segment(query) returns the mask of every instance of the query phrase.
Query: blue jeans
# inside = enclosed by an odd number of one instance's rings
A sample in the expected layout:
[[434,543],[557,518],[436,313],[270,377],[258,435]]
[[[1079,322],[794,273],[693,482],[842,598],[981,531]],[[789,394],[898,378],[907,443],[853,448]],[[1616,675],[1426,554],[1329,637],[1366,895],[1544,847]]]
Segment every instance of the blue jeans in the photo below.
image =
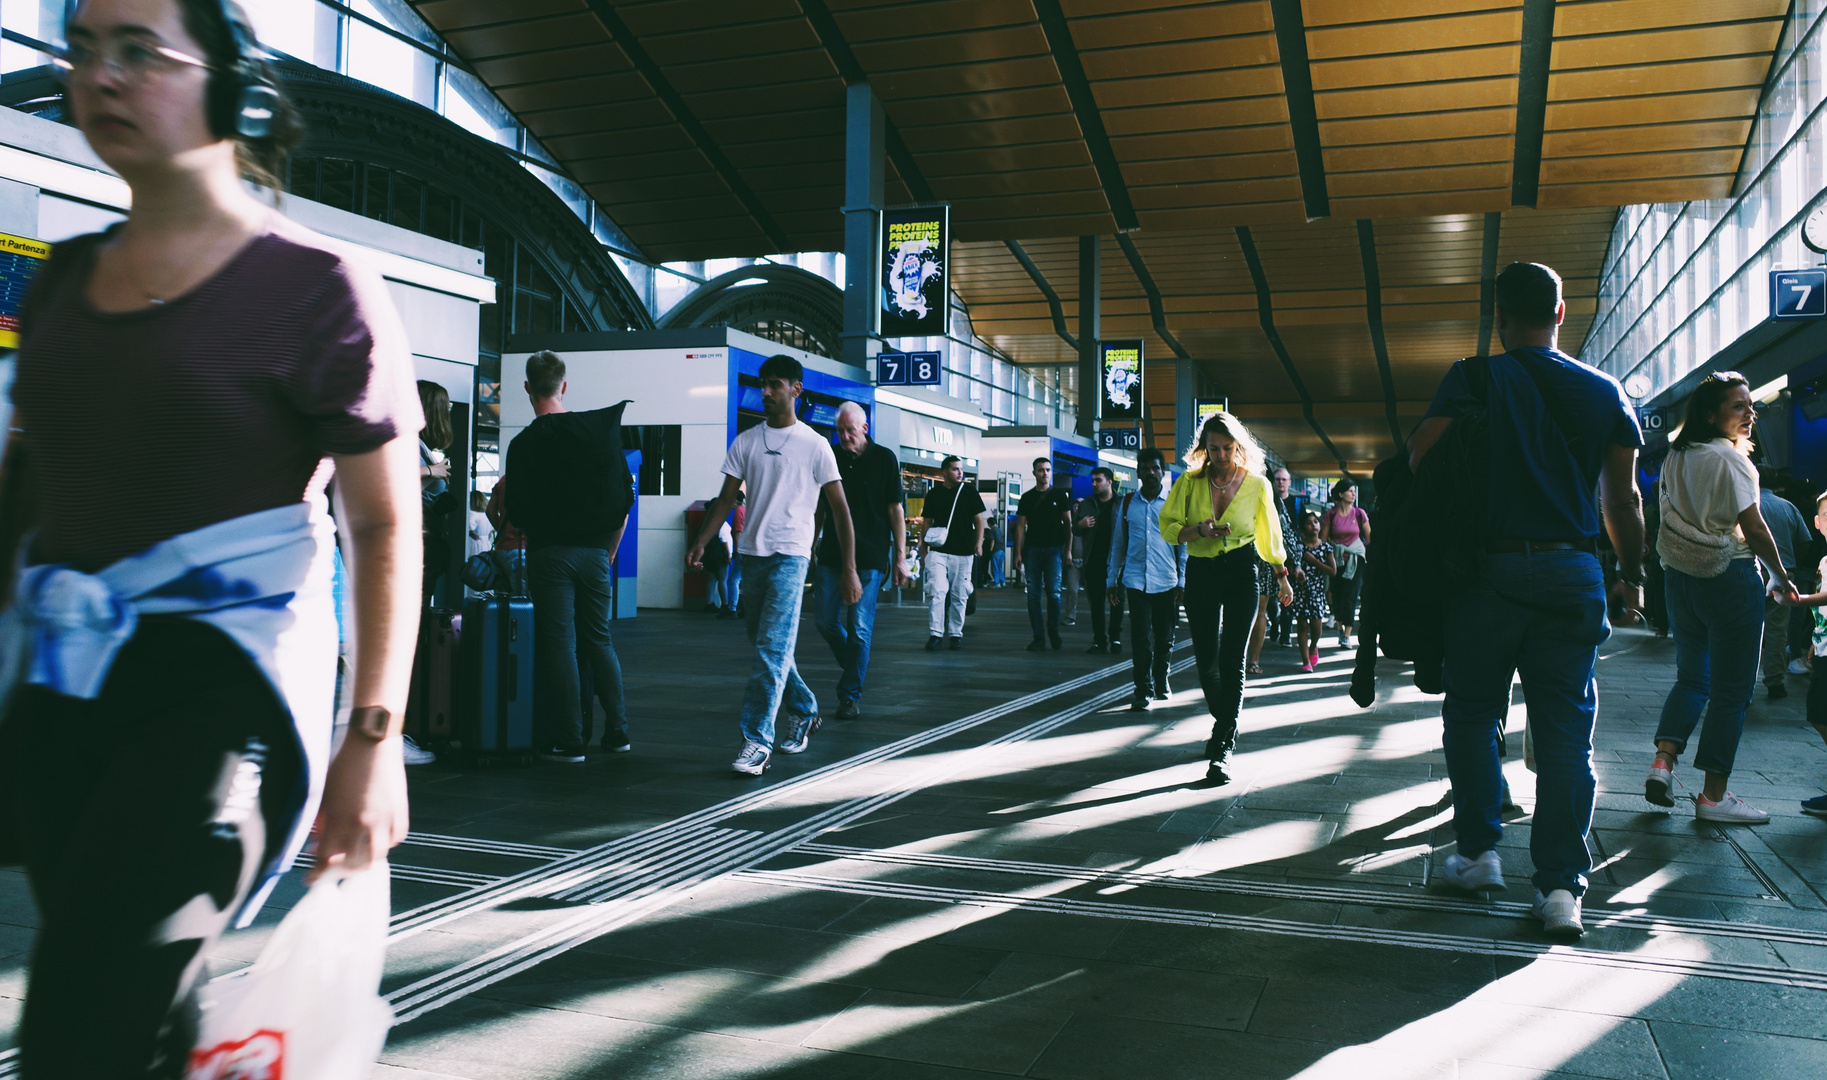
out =
[[740,560],[749,583],[742,607],[748,633],[756,652],[742,706],[739,727],[744,738],[771,747],[774,740],[776,714],[783,706],[792,715],[817,716],[817,698],[799,675],[794,658],[809,559],[787,555],[741,555]]
[[529,588],[534,604],[534,638],[536,685],[534,692],[535,728],[540,746],[579,751],[587,741],[580,684],[580,665],[588,665],[592,683],[606,714],[605,741],[613,743],[625,739],[627,724],[621,668],[610,638],[610,576],[613,572],[608,550],[600,548],[547,546],[531,550],[528,557]]
[[[1063,548],[1058,546],[1046,547],[1029,546],[1023,550],[1023,565],[1027,578],[1028,609],[1033,635],[1037,639],[1059,637],[1060,604]],[[1044,616],[1043,611],[1043,592],[1045,597]]]
[[1460,854],[1472,859],[1494,848],[1502,834],[1499,735],[1510,705],[1512,675],[1521,674],[1537,765],[1537,803],[1530,837],[1535,886],[1545,894],[1559,888],[1581,897],[1592,862],[1585,841],[1591,825],[1596,784],[1590,761],[1597,703],[1594,669],[1598,647],[1610,634],[1601,568],[1596,556],[1579,550],[1487,555],[1478,583],[1449,600],[1445,622],[1443,742],[1454,801],[1454,825]]
[[737,610],[740,598],[740,588],[742,577],[742,556],[733,554],[724,575],[723,588],[724,606],[731,611]]
[[1676,742],[1678,752],[1684,749],[1704,709],[1705,722],[1693,764],[1704,772],[1730,775],[1757,677],[1764,617],[1763,584],[1754,559],[1737,559],[1716,579],[1693,578],[1672,567],[1665,568],[1666,599],[1676,651],[1676,679],[1663,707],[1655,739]]
[[845,603],[842,596],[841,575],[837,569],[820,564],[816,571],[814,595],[816,627],[830,646],[842,671],[836,688],[840,703],[859,701],[868,666],[876,607],[884,576],[881,570],[862,570],[858,572],[862,587],[862,596],[855,605]]

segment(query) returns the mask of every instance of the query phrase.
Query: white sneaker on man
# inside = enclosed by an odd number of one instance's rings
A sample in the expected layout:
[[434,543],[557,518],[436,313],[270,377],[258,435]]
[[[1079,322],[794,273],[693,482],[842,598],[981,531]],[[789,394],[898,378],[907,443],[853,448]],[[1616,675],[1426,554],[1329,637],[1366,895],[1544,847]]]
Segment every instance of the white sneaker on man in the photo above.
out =
[[411,736],[402,736],[403,763],[410,766],[432,764],[438,759],[436,754],[419,746]]
[[1791,674],[1798,675],[1808,675],[1812,671],[1805,659],[1797,658],[1790,661],[1787,667],[1787,671]]
[[1474,858],[1469,859],[1456,853],[1448,856],[1441,872],[1441,878],[1453,887],[1469,892],[1489,892],[1505,890],[1506,886],[1502,872],[1501,858],[1495,850],[1489,850]]
[[1769,813],[1745,803],[1728,790],[1718,802],[1710,802],[1702,795],[1695,795],[1696,819],[1721,824],[1736,824],[1755,825],[1768,823],[1770,819]]
[[1565,889],[1555,889],[1544,896],[1538,889],[1531,912],[1542,921],[1544,932],[1554,935],[1582,936],[1584,931],[1581,915],[1581,900]]
[[771,761],[772,751],[765,744],[751,740],[745,740],[744,745],[732,764],[732,769],[737,773],[753,776],[761,776],[767,769]]
[[804,752],[808,748],[810,736],[821,726],[820,716],[794,716],[789,718],[786,727],[786,736],[778,745],[779,752],[792,755]]

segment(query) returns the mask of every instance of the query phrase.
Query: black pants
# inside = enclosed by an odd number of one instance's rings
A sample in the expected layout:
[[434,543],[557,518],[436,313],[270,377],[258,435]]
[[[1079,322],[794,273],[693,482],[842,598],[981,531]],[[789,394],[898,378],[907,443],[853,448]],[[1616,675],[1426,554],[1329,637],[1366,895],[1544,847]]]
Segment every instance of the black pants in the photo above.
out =
[[1365,567],[1361,560],[1356,571],[1351,577],[1333,577],[1330,592],[1331,611],[1336,622],[1348,626],[1355,626],[1357,622],[1356,614]]
[[1188,557],[1186,573],[1185,606],[1202,690],[1214,725],[1208,752],[1214,759],[1235,747],[1237,725],[1241,710],[1247,648],[1258,607],[1258,589],[1254,550],[1246,546],[1216,557]]
[[0,730],[0,823],[22,854],[41,919],[18,1036],[23,1076],[32,1080],[111,1080],[179,1077],[195,1037],[194,993],[205,955],[258,883],[259,870],[283,846],[286,809],[304,781],[287,713],[264,676],[240,648],[214,627],[177,617],[148,618],[119,654],[97,700],[80,700],[22,686]]
[[1107,564],[1087,562],[1080,572],[1089,605],[1094,643],[1120,642],[1124,608],[1123,593],[1119,592],[1118,597],[1115,601],[1108,600],[1109,592],[1106,583],[1108,573]]
[[1158,690],[1165,691],[1168,686],[1169,658],[1174,645],[1174,634],[1178,618],[1178,605],[1172,590],[1151,594],[1129,588],[1127,595],[1132,627],[1133,673],[1137,694],[1151,696]]
[[1827,664],[1822,657],[1815,657],[1816,664],[1810,683],[1806,704],[1806,721],[1812,726],[1818,728],[1827,728]]

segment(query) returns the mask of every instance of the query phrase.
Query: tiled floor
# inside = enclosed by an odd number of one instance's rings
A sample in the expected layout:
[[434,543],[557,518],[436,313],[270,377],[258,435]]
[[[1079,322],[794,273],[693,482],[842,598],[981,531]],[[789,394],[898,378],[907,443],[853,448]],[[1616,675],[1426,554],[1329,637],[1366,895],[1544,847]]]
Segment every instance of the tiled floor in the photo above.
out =
[[[925,653],[922,608],[884,606],[863,719],[825,725],[806,755],[782,758],[760,783],[727,774],[746,661],[739,624],[654,611],[619,629],[636,752],[576,765],[480,770],[438,765],[413,772],[414,841],[395,852],[395,934],[385,986],[400,1014],[376,1080],[626,1077],[1043,1078],[1746,1078],[1827,1074],[1827,823],[1795,811],[1827,781],[1827,750],[1801,720],[1806,678],[1792,678],[1789,700],[1754,705],[1732,787],[1777,816],[1768,827],[1723,831],[1644,804],[1640,781],[1673,661],[1669,643],[1623,631],[1603,649],[1594,881],[1582,943],[1555,946],[1527,915],[1532,778],[1521,763],[1523,707],[1513,710],[1508,775],[1518,802],[1502,850],[1512,888],[1489,903],[1444,892],[1435,878],[1452,841],[1437,709],[1386,662],[1378,705],[1359,711],[1345,696],[1349,659],[1333,648],[1317,675],[1295,672],[1291,650],[1270,649],[1248,696],[1235,785],[1207,788],[1199,755],[1208,724],[1189,671],[1172,700],[1142,714],[1127,711],[1127,660],[1084,655],[1087,628],[1067,630],[1067,652],[1027,654],[1025,619],[1013,594],[985,594],[963,653]],[[0,1030],[17,1011],[35,915],[18,874],[0,875]],[[218,972],[246,963],[299,888],[290,881],[255,929],[222,942]],[[798,652],[809,682],[824,696],[836,675],[826,647],[808,625]]]

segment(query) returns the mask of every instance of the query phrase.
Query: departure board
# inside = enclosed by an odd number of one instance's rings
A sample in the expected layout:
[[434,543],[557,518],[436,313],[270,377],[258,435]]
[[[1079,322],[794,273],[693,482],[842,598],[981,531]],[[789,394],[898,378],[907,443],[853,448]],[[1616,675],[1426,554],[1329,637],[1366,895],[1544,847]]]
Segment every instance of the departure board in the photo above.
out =
[[31,280],[51,251],[51,246],[38,240],[0,233],[0,348],[17,349],[19,342],[19,312]]

